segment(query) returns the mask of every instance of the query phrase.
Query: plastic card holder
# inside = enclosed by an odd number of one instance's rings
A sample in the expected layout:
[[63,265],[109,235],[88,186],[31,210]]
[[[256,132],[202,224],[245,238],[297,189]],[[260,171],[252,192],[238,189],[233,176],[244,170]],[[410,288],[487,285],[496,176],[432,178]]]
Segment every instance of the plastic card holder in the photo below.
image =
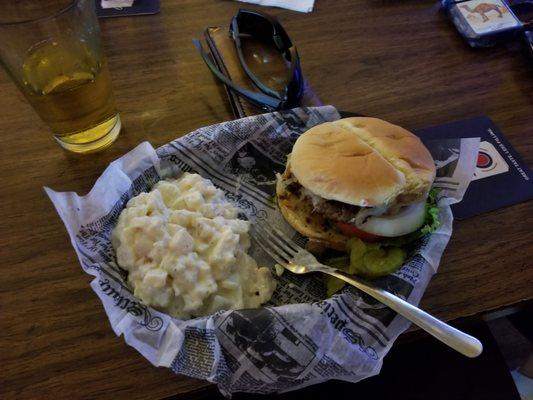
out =
[[441,2],[458,31],[465,39],[471,47],[490,47],[510,40],[523,30],[523,24],[516,16],[508,4],[502,0],[472,0],[460,1],[442,0]]

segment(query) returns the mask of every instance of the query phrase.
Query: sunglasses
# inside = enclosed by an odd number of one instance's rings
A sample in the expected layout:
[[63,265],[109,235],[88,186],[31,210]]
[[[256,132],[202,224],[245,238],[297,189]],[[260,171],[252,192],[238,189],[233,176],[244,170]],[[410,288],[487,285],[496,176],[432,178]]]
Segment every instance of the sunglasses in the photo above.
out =
[[[206,52],[198,39],[193,39],[194,44],[207,66],[215,76],[232,90],[246,99],[253,104],[267,111],[273,111],[293,108],[300,104],[304,89],[303,77],[298,54],[286,32],[277,19],[267,14],[256,11],[242,9],[232,18],[229,30],[235,46],[241,66],[250,80],[259,91],[252,91],[237,85],[220,72],[211,60],[211,55]],[[289,64],[289,81],[280,92],[267,86],[255,75],[246,62],[242,47],[241,37],[251,36],[275,48]]]

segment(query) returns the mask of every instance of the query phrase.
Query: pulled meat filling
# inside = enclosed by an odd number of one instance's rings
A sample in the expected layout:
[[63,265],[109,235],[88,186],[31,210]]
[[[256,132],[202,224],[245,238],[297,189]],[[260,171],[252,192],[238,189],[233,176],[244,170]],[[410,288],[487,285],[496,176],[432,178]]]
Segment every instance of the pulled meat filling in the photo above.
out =
[[352,205],[333,200],[325,200],[311,193],[296,182],[293,182],[286,186],[286,190],[293,194],[310,203],[313,209],[313,212],[322,214],[326,218],[335,221],[339,221],[348,223],[353,220],[362,207]]

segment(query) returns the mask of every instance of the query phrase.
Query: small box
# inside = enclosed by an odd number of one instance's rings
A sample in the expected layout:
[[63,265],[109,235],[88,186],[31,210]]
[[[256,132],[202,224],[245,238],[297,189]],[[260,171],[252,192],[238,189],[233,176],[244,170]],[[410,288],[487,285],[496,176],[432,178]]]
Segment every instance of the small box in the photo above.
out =
[[459,32],[472,47],[490,47],[502,42],[507,41],[514,37],[523,30],[523,24],[516,16],[507,3],[502,0],[476,0],[460,1],[442,0],[442,3]]

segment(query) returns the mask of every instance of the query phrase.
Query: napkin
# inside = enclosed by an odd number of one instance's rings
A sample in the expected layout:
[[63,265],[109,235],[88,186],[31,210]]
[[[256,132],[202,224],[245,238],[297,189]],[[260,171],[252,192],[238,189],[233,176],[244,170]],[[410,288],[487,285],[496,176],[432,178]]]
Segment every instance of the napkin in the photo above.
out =
[[238,1],[266,6],[270,6],[283,8],[295,11],[308,13],[312,11],[314,4],[314,0],[238,0]]
[[110,8],[114,8],[131,7],[133,4],[134,0],[101,0],[101,7],[105,9]]

